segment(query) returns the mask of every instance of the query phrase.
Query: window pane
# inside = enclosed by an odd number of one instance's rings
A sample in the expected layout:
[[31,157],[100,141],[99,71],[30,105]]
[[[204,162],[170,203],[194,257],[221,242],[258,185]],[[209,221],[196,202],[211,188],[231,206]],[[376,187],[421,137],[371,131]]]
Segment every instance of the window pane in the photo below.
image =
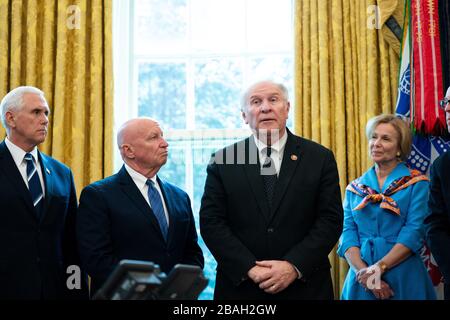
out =
[[[216,139],[212,138],[210,139],[205,139],[197,141],[193,141],[191,149],[193,153],[193,168],[194,190],[193,199],[194,215],[198,224],[199,218],[199,214],[201,202],[201,198],[203,194],[206,177],[206,168],[212,153],[239,140],[238,138],[218,138]],[[199,244],[202,248],[204,254],[205,260],[204,274],[209,280],[208,287],[203,291],[199,297],[202,301],[203,299],[208,300],[213,298],[215,283],[216,268],[217,264],[214,258],[204,243],[204,242],[199,232]]]
[[174,129],[184,129],[186,126],[186,68],[184,63],[151,63],[143,62],[138,65],[138,75],[139,79],[138,94],[138,115],[152,117],[158,120],[163,130]]
[[247,23],[248,41],[247,46],[249,52],[269,52],[292,51],[293,44],[292,25],[292,0],[248,0],[247,5],[248,14],[247,19]]
[[[271,55],[259,57],[251,58],[249,63],[252,82],[259,79],[271,79],[277,82],[280,82],[286,85],[292,81],[292,73],[293,63],[292,58],[286,55]],[[289,93],[291,94],[291,90]]]
[[158,174],[161,178],[185,190],[186,190],[186,176],[185,163],[186,161],[185,142],[177,142],[168,140],[169,148],[169,152],[168,159],[166,163],[160,170]]
[[243,127],[243,121],[240,114],[240,96],[243,82],[242,71],[242,59],[221,58],[223,59],[218,59],[196,60],[194,77],[195,85],[195,115],[196,129],[230,129]]
[[186,50],[187,42],[187,0],[137,0],[135,3],[135,49],[137,53],[171,53],[175,51]]
[[[159,121],[169,144],[169,159],[157,175],[185,190],[191,198],[199,241],[205,256],[204,275],[210,280],[207,289],[200,295],[199,299],[212,299],[215,282],[216,262],[204,243],[199,231],[199,213],[206,175],[206,169],[211,153],[240,139],[238,135],[247,135],[243,131],[236,133],[239,128],[248,129],[241,117],[240,104],[241,91],[256,80],[271,79],[284,83],[290,92],[291,110],[287,126],[292,128],[294,95],[293,86],[293,18],[293,0],[131,0],[133,22],[129,29],[134,32],[131,42],[131,48],[119,48],[130,52],[131,62],[138,67],[127,75],[116,75],[130,80],[130,91],[137,90],[131,108],[125,100],[117,105],[133,109],[133,115],[154,117]],[[118,169],[123,161],[117,161]],[[205,138],[197,138],[205,133]]]
[[[199,214],[201,202],[201,198],[203,194],[206,177],[206,167],[209,160],[208,156],[218,149],[213,147],[203,148],[203,144],[201,140],[200,143],[194,141],[193,156],[193,167],[194,189],[193,199],[194,215],[198,225],[199,223]],[[204,273],[205,277],[209,279],[208,287],[203,291],[199,297],[200,300],[212,300],[213,298],[215,283],[216,268],[217,264],[211,253],[206,246],[203,239],[200,234],[199,230],[198,228],[199,240],[199,244],[202,248],[205,260]]]
[[221,52],[219,53],[242,52],[245,48],[245,1],[241,0],[192,0],[191,5],[191,12],[192,16],[190,21],[192,25],[192,48],[194,52]]

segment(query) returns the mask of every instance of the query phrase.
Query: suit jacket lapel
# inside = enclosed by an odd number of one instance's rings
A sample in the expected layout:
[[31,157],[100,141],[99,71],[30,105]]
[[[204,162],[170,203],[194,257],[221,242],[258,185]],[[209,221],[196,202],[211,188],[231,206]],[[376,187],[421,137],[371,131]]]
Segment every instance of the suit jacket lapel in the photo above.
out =
[[6,146],[4,140],[0,145],[0,170],[3,170],[4,175],[10,180],[11,184],[15,187],[29,209],[30,215],[35,219],[37,219],[32,202],[31,196],[27,187],[9,151]]
[[297,167],[301,161],[302,157],[299,141],[291,134],[289,130],[286,130],[288,137],[285,147],[281,166],[275,190],[272,209],[270,213],[270,219],[272,219],[282,200],[286,192],[290,182],[294,174]]
[[156,218],[149,205],[140,192],[136,186],[132,179],[127,172],[124,165],[118,173],[119,180],[123,191],[131,200],[133,204],[144,217],[146,222],[152,226],[160,235],[163,240],[163,236],[159,224]]
[[42,173],[44,181],[45,193],[44,204],[44,210],[43,214],[41,218],[41,222],[46,216],[47,210],[48,209],[51,202],[51,199],[53,195],[53,189],[54,179],[52,173],[52,168],[47,160],[45,155],[38,151],[38,155],[41,166]]
[[[253,136],[251,136],[245,140],[244,139],[245,145],[246,155],[247,157],[244,166],[244,170],[253,192],[257,203],[265,219],[268,220],[270,216],[268,204],[264,187],[264,182],[261,173],[261,169],[258,150],[255,143]],[[257,163],[252,163],[255,161],[249,161],[255,159],[255,152],[256,154]]]

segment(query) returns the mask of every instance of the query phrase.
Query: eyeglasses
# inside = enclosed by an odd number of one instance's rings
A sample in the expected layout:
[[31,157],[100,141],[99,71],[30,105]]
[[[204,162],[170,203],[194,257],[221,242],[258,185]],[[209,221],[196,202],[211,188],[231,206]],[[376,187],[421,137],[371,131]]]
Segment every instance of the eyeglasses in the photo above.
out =
[[450,103],[450,99],[446,97],[444,98],[443,99],[439,101],[439,106],[443,109],[445,110],[446,106]]

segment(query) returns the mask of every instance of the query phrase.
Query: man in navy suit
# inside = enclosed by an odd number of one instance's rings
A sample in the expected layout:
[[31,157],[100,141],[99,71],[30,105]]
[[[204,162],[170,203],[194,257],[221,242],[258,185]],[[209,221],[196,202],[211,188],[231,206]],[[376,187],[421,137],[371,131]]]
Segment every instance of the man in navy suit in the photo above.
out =
[[[72,172],[67,166],[40,152],[37,147],[47,137],[49,108],[42,91],[33,87],[18,87],[7,94],[0,104],[2,124],[6,130],[7,136],[0,146],[0,299],[57,299],[88,298],[86,277],[77,268],[80,264],[75,239],[75,225],[77,206],[76,194]],[[70,276],[79,277],[72,282]],[[70,270],[78,270],[74,273]]]
[[101,287],[121,259],[145,260],[158,264],[163,272],[167,273],[178,263],[188,264],[203,267],[204,261],[202,252],[197,242],[197,234],[189,197],[185,192],[173,185],[160,179],[157,175],[160,168],[166,163],[168,155],[168,143],[164,140],[162,130],[157,122],[148,118],[138,118],[127,121],[118,131],[117,141],[124,164],[118,173],[103,180],[94,183],[83,189],[81,196],[77,224],[78,237],[81,259],[92,280],[92,292],[94,293]]
[[343,214],[337,167],[332,152],[321,145],[294,135],[286,127],[289,109],[288,93],[284,85],[268,81],[253,84],[242,97],[242,117],[253,131],[253,135],[216,153],[207,169],[207,176],[200,211],[200,228],[203,239],[218,263],[214,299],[334,299],[328,254],[337,242],[342,230]]
[[[427,234],[427,242],[434,257],[439,267],[439,269],[444,279],[444,298],[450,301],[450,152],[448,151],[440,155],[433,163],[430,172],[430,179],[431,177],[429,203],[430,215],[425,219],[425,223]],[[446,96],[441,102],[441,106],[444,110],[446,114],[446,119],[449,132],[450,132],[450,86],[447,91]]]

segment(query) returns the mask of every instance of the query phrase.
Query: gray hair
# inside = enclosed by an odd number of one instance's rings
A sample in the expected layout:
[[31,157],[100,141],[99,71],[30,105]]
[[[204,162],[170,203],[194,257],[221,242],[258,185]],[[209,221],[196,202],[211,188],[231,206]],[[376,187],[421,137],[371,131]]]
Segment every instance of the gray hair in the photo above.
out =
[[21,86],[12,90],[4,96],[0,104],[1,116],[1,121],[4,128],[5,128],[8,132],[9,128],[6,121],[6,113],[11,110],[17,111],[23,108],[24,104],[23,99],[24,94],[30,93],[39,95],[47,104],[44,94],[44,92],[37,88],[32,86]]
[[250,91],[257,85],[263,83],[270,83],[276,86],[282,92],[283,96],[283,98],[287,101],[289,100],[289,96],[288,89],[281,83],[276,82],[271,80],[262,80],[264,81],[259,81],[255,83],[248,87],[241,97],[241,110],[242,112],[247,105]]

